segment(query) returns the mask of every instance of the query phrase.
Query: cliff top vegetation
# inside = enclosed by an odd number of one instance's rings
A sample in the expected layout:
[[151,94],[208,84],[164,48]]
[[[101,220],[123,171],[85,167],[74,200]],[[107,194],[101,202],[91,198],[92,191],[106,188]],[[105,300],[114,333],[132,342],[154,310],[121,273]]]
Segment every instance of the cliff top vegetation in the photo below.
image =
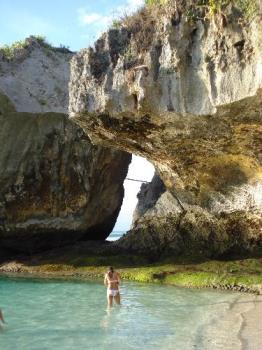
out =
[[30,37],[23,40],[17,41],[13,43],[10,45],[5,45],[1,47],[0,48],[0,54],[3,58],[7,60],[11,60],[15,58],[17,53],[22,50],[27,49],[35,43],[37,44],[47,51],[59,52],[64,53],[72,53],[67,46],[60,45],[60,47],[55,47],[50,44],[46,39],[45,37],[41,36],[30,36]]
[[234,11],[236,16],[245,20],[249,21],[253,19],[256,13],[257,7],[256,1],[252,0],[186,0],[145,0],[145,6],[150,9],[158,7],[167,8],[165,9],[183,12],[189,19],[199,19],[204,20],[209,19],[215,15],[221,15],[226,16],[228,12],[228,8]]
[[215,23],[220,30],[229,25],[243,27],[248,26],[259,13],[258,4],[255,0],[145,0],[145,5],[132,15],[127,15],[113,22],[113,29],[126,29],[132,39],[132,46],[127,49],[125,55],[127,58],[145,52],[156,38],[156,33],[161,36],[161,33],[164,29],[164,23],[162,19],[168,18],[174,27],[178,26],[182,21],[192,25],[192,27],[195,27],[196,22],[200,21],[208,26],[211,21]]

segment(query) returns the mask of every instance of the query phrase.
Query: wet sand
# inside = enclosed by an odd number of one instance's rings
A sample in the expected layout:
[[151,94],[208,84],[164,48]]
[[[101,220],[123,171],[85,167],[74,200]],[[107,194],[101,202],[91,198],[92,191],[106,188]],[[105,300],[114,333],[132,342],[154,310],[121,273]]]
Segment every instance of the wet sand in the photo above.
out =
[[205,332],[205,337],[201,337],[203,340],[203,349],[218,350],[258,350],[262,349],[262,296],[252,295],[248,295],[242,294],[232,304],[228,304],[225,308],[221,306],[221,308],[208,325],[207,323],[203,332]]

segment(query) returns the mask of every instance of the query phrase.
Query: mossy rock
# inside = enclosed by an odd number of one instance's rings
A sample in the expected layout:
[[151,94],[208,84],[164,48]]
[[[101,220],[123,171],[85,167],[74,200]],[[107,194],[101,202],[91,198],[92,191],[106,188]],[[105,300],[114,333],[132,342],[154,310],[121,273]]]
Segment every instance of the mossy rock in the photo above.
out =
[[16,112],[16,110],[13,104],[8,97],[3,94],[0,93],[0,115],[2,115],[9,112]]
[[253,158],[242,155],[229,154],[207,159],[205,167],[205,172],[202,176],[200,180],[203,185],[202,192],[209,191],[211,190],[216,191],[227,192],[230,188],[238,186],[258,180],[262,180],[262,168]]

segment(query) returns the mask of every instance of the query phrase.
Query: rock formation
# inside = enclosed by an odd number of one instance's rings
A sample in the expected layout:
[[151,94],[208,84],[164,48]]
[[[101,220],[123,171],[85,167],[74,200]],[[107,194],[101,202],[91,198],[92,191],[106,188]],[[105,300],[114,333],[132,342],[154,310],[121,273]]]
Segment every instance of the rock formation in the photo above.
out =
[[[262,169],[261,165],[262,143],[261,135],[262,95],[262,71],[261,8],[257,7],[251,19],[233,3],[227,6],[225,12],[213,18],[201,17],[198,12],[193,16],[183,1],[176,1],[176,6],[166,11],[161,7],[155,15],[153,9],[145,9],[123,22],[119,29],[111,29],[98,40],[94,48],[83,50],[73,58],[70,86],[70,114],[72,119],[84,129],[95,143],[120,149],[143,156],[153,163],[167,190],[164,208],[168,207],[166,201],[170,199],[170,210],[163,211],[150,209],[152,215],[144,213],[137,221],[132,231],[120,241],[121,245],[145,252],[151,250],[158,255],[170,250],[177,253],[188,251],[202,252],[212,255],[234,252],[253,251],[261,247],[262,235]],[[160,209],[164,200],[163,193],[155,203]]]
[[14,251],[28,252],[46,249],[80,240],[103,240],[109,235],[116,221],[123,199],[123,182],[126,175],[130,158],[129,154],[92,145],[89,139],[79,127],[69,120],[66,114],[68,98],[69,61],[73,55],[68,52],[61,52],[47,47],[34,38],[30,38],[25,49],[16,51],[13,59],[9,60],[2,56],[0,63],[1,70],[0,77],[0,241],[1,249],[10,249]]
[[[134,226],[139,218],[145,214],[150,216],[157,215],[162,211],[162,214],[166,214],[168,210],[172,210],[169,201],[167,207],[162,205],[164,201],[159,200],[166,191],[165,187],[162,181],[156,173],[150,183],[143,183],[137,196],[138,202],[135,210],[133,214],[133,221],[132,226]],[[175,207],[177,207],[177,203],[175,201]],[[161,202],[160,208],[159,205],[157,205]]]
[[8,97],[15,107],[17,111],[22,112],[36,113],[41,112],[49,112],[68,113],[68,84],[70,72],[69,67],[69,63],[73,55],[69,50],[60,48],[54,48],[43,40],[35,37],[30,37],[26,39],[21,47],[10,49],[14,52],[6,56],[5,52],[0,50],[0,89]]

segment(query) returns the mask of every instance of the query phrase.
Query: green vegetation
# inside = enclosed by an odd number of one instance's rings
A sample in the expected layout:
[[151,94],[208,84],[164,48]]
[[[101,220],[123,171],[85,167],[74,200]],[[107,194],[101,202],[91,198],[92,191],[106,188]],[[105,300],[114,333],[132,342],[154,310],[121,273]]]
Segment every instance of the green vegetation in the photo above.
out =
[[229,5],[233,5],[240,13],[241,17],[247,21],[249,21],[253,19],[256,13],[257,7],[255,1],[251,0],[197,0],[193,2],[187,2],[187,4],[180,0],[145,0],[145,4],[148,8],[153,7],[168,5],[169,9],[173,7],[176,11],[180,9],[181,13],[185,13],[189,20],[204,20],[210,17],[213,17],[219,14],[224,15],[222,16],[227,17],[227,9]]
[[171,1],[169,0],[145,0],[145,4],[148,6],[163,5],[165,5]]
[[41,104],[43,106],[47,105],[47,101],[42,99],[40,99],[38,100],[39,104]]
[[203,3],[206,2],[206,6],[210,7],[209,8],[209,11],[212,16],[216,15],[217,13],[221,13],[226,14],[224,13],[226,9],[230,4],[234,6],[238,9],[246,20],[250,20],[254,17],[256,10],[256,4],[254,1],[250,0],[210,0],[206,1],[202,1]]
[[[0,53],[2,53],[5,58],[10,60],[14,58],[15,56],[16,51],[28,48],[30,44],[30,40],[27,38],[28,39],[17,41],[15,42],[10,45],[5,45],[2,47],[0,47]],[[53,47],[46,41],[45,37],[41,36],[34,36],[33,38],[40,44],[46,47]]]
[[250,21],[251,20],[253,19],[256,13],[257,8],[256,3],[255,1],[249,0],[235,0],[236,6],[237,7],[238,7],[243,14],[246,19]]
[[112,25],[112,27],[113,29],[117,29],[121,28],[121,22],[122,24],[121,20],[113,20]]
[[132,51],[132,58],[128,57],[127,61],[139,64],[136,60],[142,54],[148,50],[152,43],[157,31],[161,32],[163,28],[162,18],[169,17],[174,25],[178,25],[181,21],[181,17],[185,17],[188,22],[193,23],[199,20],[203,22],[213,21],[221,28],[231,23],[237,24],[240,26],[250,22],[255,17],[257,9],[256,3],[252,0],[197,0],[193,1],[175,0],[145,0],[145,6],[138,10],[135,14],[115,20],[112,25],[114,29],[126,28],[132,36],[132,48],[127,49],[125,52]]
[[262,286],[262,259],[244,259],[246,260],[224,261],[208,261],[200,263],[190,263],[186,262],[163,264],[158,264],[144,267],[120,269],[124,279],[133,280],[143,282],[155,282],[186,287],[204,288],[208,287],[212,288],[245,289],[249,290],[258,288],[259,285]]
[[54,47],[49,43],[47,41],[45,37],[41,36],[34,36],[27,38],[24,40],[17,41],[15,42],[10,45],[5,45],[1,47],[0,48],[0,52],[3,56],[5,59],[10,60],[14,59],[16,54],[19,50],[27,49],[30,45],[32,39],[38,42],[45,50],[50,51],[48,52],[53,51],[65,53],[69,53],[71,52],[68,47],[61,45],[59,46],[61,47]]
[[28,46],[28,41],[26,40],[20,40],[22,41],[17,41],[10,45],[5,45],[2,47],[0,47],[0,52],[5,58],[10,60],[14,58],[15,57],[15,53],[17,50],[26,49]]
[[[255,160],[250,157],[242,155],[234,154],[228,154],[224,155],[215,157],[206,160],[205,167],[205,172],[200,176],[200,180],[203,185],[207,186],[206,191],[214,190],[226,192],[230,186],[235,186],[240,185],[248,180],[259,181],[262,179],[262,168]],[[219,178],[217,178],[217,174],[220,174]],[[245,142],[248,138],[246,136]]]
[[[66,249],[58,251],[53,251],[52,255],[48,255],[40,257],[36,257],[30,261],[25,261],[21,263],[14,263],[14,271],[16,271],[16,264],[19,266],[19,273],[23,276],[28,275],[33,276],[53,278],[62,277],[84,278],[93,279],[102,278],[108,266],[114,266],[121,274],[123,280],[127,280],[139,282],[159,283],[184,287],[205,288],[213,288],[228,289],[261,293],[262,291],[262,258],[255,258],[237,259],[229,261],[210,260],[204,261],[194,260],[191,258],[177,258],[155,263],[149,263],[149,261],[140,256],[111,253],[103,253],[100,255],[93,255],[88,252],[78,250],[72,251]],[[1,266],[0,271],[4,271],[4,265]],[[10,271],[10,264],[6,270]]]
[[36,36],[34,36],[34,37],[39,44],[40,44],[48,46],[52,46],[47,42],[46,37],[39,35]]
[[0,115],[3,114],[10,112],[14,112],[16,111],[14,106],[12,102],[11,102],[9,98],[8,98],[4,95],[0,93]]

